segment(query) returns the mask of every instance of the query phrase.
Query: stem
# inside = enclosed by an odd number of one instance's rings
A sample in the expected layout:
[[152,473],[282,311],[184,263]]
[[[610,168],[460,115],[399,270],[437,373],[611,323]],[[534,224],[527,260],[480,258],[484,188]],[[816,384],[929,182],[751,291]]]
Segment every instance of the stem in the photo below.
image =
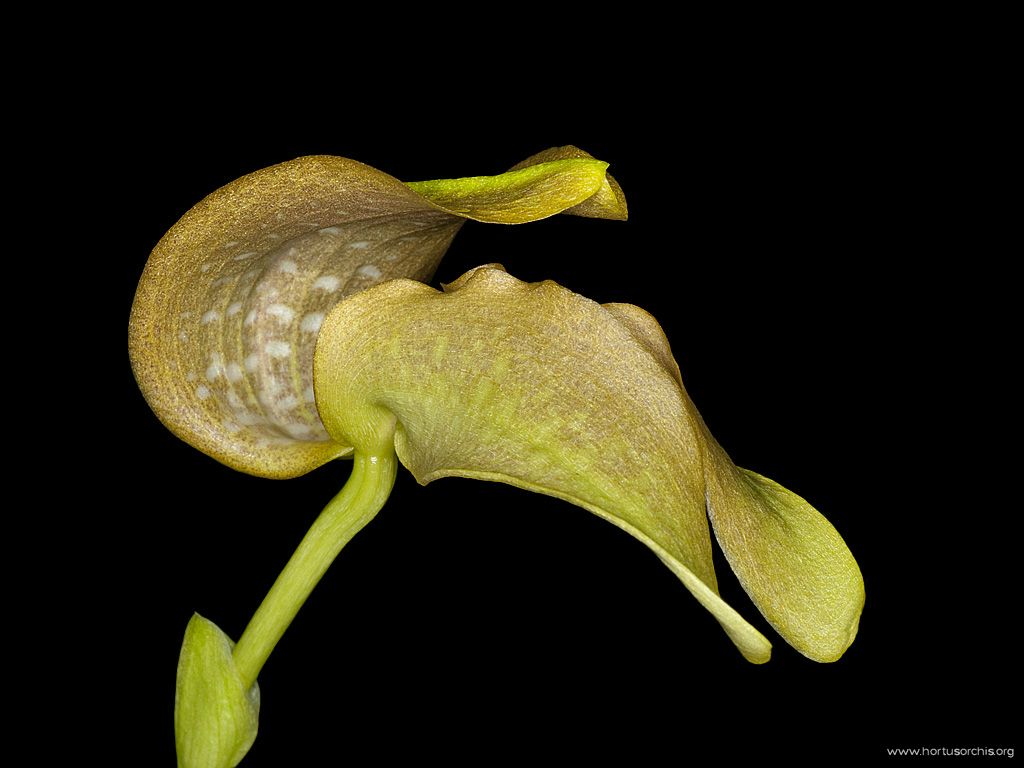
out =
[[270,654],[311,592],[346,543],[375,516],[389,496],[396,476],[397,461],[393,450],[374,456],[356,452],[352,472],[342,491],[329,502],[305,536],[257,610],[234,649],[234,661],[246,690],[252,686]]

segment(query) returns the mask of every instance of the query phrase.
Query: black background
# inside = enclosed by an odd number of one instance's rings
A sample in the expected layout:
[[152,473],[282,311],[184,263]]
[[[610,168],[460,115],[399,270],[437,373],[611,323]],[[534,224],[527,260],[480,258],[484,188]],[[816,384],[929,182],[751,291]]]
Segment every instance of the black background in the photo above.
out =
[[[712,59],[667,60],[593,90],[562,83],[540,91],[508,83],[483,91],[403,81],[401,104],[389,101],[385,82],[373,97],[314,87],[255,106],[240,77],[224,79],[216,100],[191,101],[186,88],[164,102],[120,110],[106,137],[110,148],[92,160],[122,196],[107,269],[122,340],[134,288],[150,248],[203,195],[247,172],[307,153],[349,156],[406,180],[498,173],[539,149],[570,142],[607,161],[630,201],[626,223],[559,217],[516,228],[467,223],[445,258],[434,284],[493,260],[524,280],[550,279],[598,301],[635,302],[663,324],[693,401],[736,463],[769,476],[812,502],[839,530],[860,562],[868,596],[858,638],[840,662],[819,666],[790,649],[759,616],[716,551],[721,594],[774,643],[773,659],[763,667],[746,664],[712,619],[652,554],[621,531],[571,505],[499,485],[451,478],[419,487],[404,469],[382,513],[345,548],[262,670],[260,734],[245,766],[333,764],[365,750],[384,758],[487,762],[626,756],[617,762],[643,765],[657,754],[699,764],[726,756],[814,764],[884,762],[886,746],[1010,746],[1009,714],[998,702],[1014,646],[1006,623],[1011,569],[1007,534],[984,529],[993,512],[978,491],[994,482],[966,464],[981,446],[951,435],[975,409],[959,383],[971,361],[960,354],[966,288],[938,287],[942,261],[958,254],[952,223],[935,209],[937,85],[908,68],[879,65],[853,45],[830,57],[827,46],[809,49],[727,47]],[[135,639],[134,652],[112,660],[107,683],[156,765],[172,765],[174,671],[183,628],[196,610],[236,638],[316,514],[344,482],[349,466],[341,462],[292,481],[270,481],[237,474],[181,443],[160,425],[137,391],[124,349],[113,350],[121,371],[108,425],[125,447],[98,488],[109,509],[89,530],[113,545],[96,568],[109,578],[105,607]]]

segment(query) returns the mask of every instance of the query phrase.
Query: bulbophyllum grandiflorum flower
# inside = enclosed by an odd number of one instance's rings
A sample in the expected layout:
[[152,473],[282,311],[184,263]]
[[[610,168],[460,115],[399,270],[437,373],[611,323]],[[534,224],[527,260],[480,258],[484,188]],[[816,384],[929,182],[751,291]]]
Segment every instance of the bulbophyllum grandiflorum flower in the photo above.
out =
[[141,280],[131,318],[130,351],[138,382],[155,413],[181,438],[235,469],[269,477],[295,477],[335,458],[352,456],[354,468],[343,490],[321,513],[235,645],[213,623],[195,615],[186,631],[179,664],[175,717],[179,766],[235,766],[256,736],[259,702],[256,676],[300,606],[344,544],[376,514],[389,494],[400,462],[422,483],[452,475],[502,482],[564,499],[603,517],[647,544],[718,621],[746,659],[759,664],[770,658],[770,642],[718,596],[708,521],[742,585],[769,623],[797,650],[818,662],[838,660],[854,638],[864,598],[861,573],[839,534],[810,504],[765,477],[736,467],[708,431],[684,388],[667,340],[654,318],[634,305],[596,303],[552,282],[524,284],[494,264],[473,269],[440,291],[425,285],[464,218],[518,224],[562,212],[625,219],[625,199],[603,163],[570,146],[538,154],[502,176],[406,184],[345,158],[303,158],[251,174],[214,193],[186,214],[155,248]]

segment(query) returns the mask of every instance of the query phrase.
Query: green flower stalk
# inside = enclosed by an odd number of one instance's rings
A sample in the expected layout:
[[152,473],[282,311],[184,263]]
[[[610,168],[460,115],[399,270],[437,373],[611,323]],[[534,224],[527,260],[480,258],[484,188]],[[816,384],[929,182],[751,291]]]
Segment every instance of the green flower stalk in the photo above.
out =
[[608,520],[645,543],[716,618],[745,658],[757,664],[770,659],[770,642],[718,596],[708,521],[742,585],[772,627],[797,650],[816,661],[836,661],[853,641],[865,597],[857,563],[834,528],[804,500],[762,476],[736,467],[711,435],[685,391],[667,340],[653,317],[631,304],[599,305],[552,282],[523,284],[498,265],[478,266],[439,291],[425,285],[464,220],[521,224],[559,213],[625,220],[625,198],[603,163],[570,146],[536,154],[502,176],[406,183],[351,160],[329,157],[300,158],[241,178],[197,204],[155,247],[139,285],[130,323],[130,355],[139,385],[157,415],[180,438],[231,467],[265,477],[294,477],[339,457],[352,457],[354,469],[342,492],[325,507],[235,645],[217,627],[197,615],[188,626],[179,664],[175,720],[179,767],[236,766],[255,739],[259,704],[257,675],[285,630],[341,548],[379,511],[389,495],[399,462],[422,483],[452,475],[503,482],[570,501]]

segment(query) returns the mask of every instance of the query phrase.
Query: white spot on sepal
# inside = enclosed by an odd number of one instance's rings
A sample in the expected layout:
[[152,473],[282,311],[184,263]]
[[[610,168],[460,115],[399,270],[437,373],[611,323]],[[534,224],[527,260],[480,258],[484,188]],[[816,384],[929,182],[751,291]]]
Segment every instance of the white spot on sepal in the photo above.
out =
[[338,235],[342,233],[342,228],[337,226],[330,226],[319,229],[319,234],[330,235]]
[[218,321],[220,318],[220,313],[216,310],[211,309],[203,314],[201,318],[201,324],[209,324]]
[[374,280],[379,280],[382,276],[382,272],[378,267],[372,264],[364,264],[357,269],[355,273],[358,276]]
[[288,357],[291,353],[291,344],[287,341],[273,340],[266,343],[264,350],[268,356],[278,359],[283,359]]
[[267,314],[281,320],[286,323],[290,323],[294,318],[294,311],[288,305],[276,303],[271,305],[266,309]]
[[371,243],[368,241],[354,241],[347,244],[346,248],[351,249],[361,250],[370,247]]
[[279,271],[290,274],[297,274],[298,270],[298,266],[296,262],[290,259],[283,259],[278,266]]
[[248,251],[234,256],[233,260],[237,261],[241,261],[246,260],[258,255],[258,251]]
[[246,412],[240,412],[236,411],[235,415],[238,422],[244,425],[249,426],[268,424],[268,420],[264,416],[257,414]]
[[255,309],[251,309],[247,315],[244,320],[244,325],[248,326],[252,325],[255,321],[257,316],[257,312]]
[[226,317],[232,317],[240,312],[242,308],[242,302],[236,301],[229,305],[226,311]]
[[187,331],[181,330],[178,335],[178,339],[182,342],[187,342],[189,338]]
[[212,264],[208,262],[201,264],[200,269],[201,272],[204,273],[208,272],[211,268]]
[[279,401],[278,406],[281,408],[289,410],[296,408],[300,404],[298,398],[293,395],[289,395]]
[[300,327],[301,331],[309,333],[317,333],[322,325],[324,318],[324,313],[320,312],[313,312],[304,316],[301,322]]
[[322,290],[329,292],[335,292],[340,286],[342,281],[338,277],[330,275],[325,275],[317,278],[314,282],[312,288]]
[[242,430],[242,427],[238,424],[234,422],[230,421],[225,421],[223,425],[226,431],[230,433],[236,433]]
[[306,387],[303,393],[303,398],[306,403],[315,403],[315,393],[314,389],[312,385]]
[[238,363],[232,362],[225,367],[225,374],[228,380],[232,382],[237,382],[242,380],[243,376],[243,372],[241,367]]
[[196,396],[201,400],[205,400],[210,396],[211,392],[209,388],[204,385],[198,385],[195,391]]
[[258,293],[272,299],[276,297],[279,293],[278,287],[270,283],[262,282],[257,285],[255,289]]
[[285,430],[293,437],[297,439],[308,438],[316,434],[317,430],[312,425],[306,424],[285,424]]
[[250,353],[244,360],[244,366],[246,371],[253,374],[257,370],[259,363],[259,355],[256,353]]
[[226,249],[234,247],[238,245],[240,243],[237,241],[233,240],[225,243],[222,247]]

